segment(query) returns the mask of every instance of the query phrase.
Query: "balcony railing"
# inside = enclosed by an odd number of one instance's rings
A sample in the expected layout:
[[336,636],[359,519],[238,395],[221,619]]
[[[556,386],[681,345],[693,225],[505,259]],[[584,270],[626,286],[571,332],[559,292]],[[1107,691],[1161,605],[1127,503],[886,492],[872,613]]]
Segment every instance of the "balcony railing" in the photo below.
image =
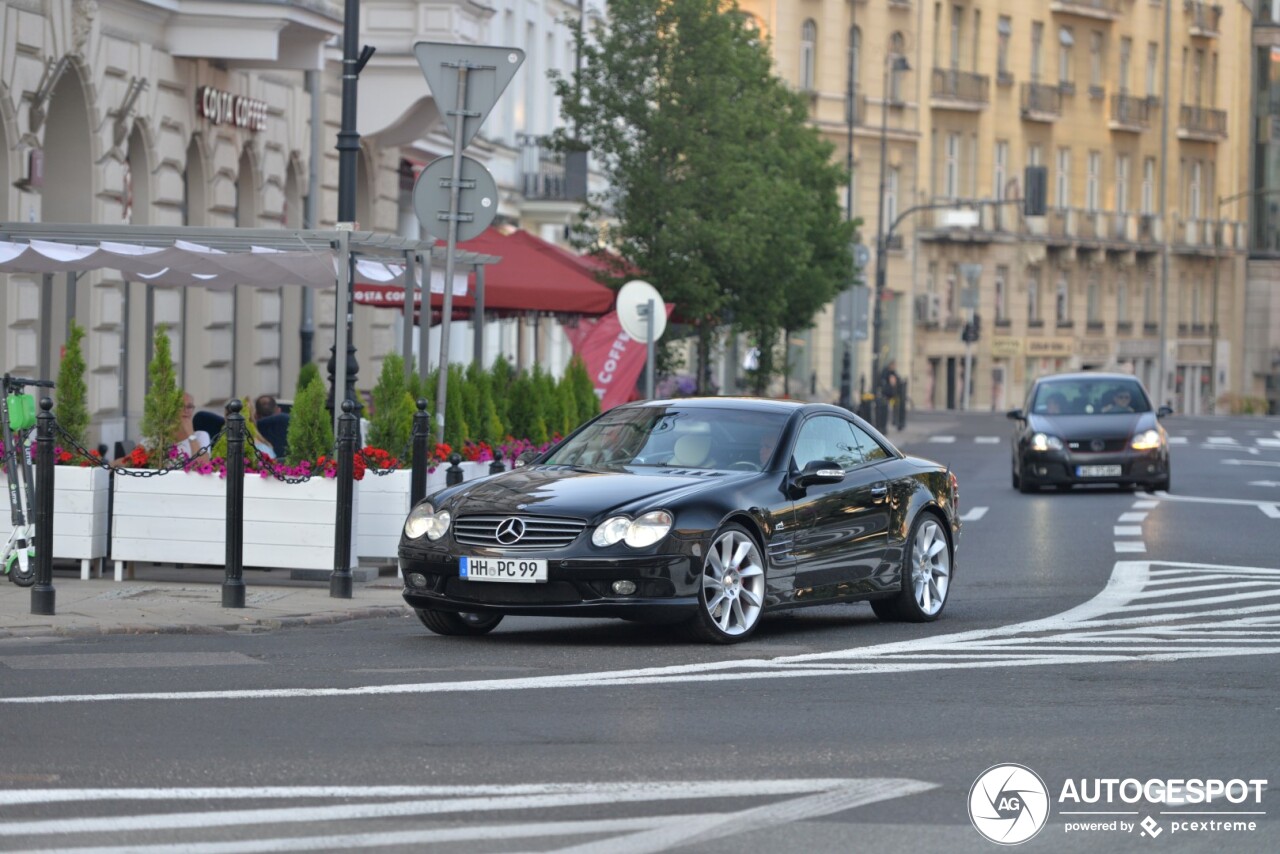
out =
[[1183,104],[1180,109],[1178,132],[1179,137],[1183,138],[1213,141],[1227,138],[1227,111]]
[[980,109],[988,103],[989,99],[990,80],[988,76],[953,69],[933,68],[931,98],[944,103],[935,103],[934,106],[953,107],[960,109]]
[[1034,82],[1022,83],[1021,98],[1022,118],[1030,120],[1051,122],[1061,117],[1062,107],[1062,95],[1058,86]]
[[1104,20],[1116,20],[1121,14],[1120,0],[1051,0],[1050,11],[1055,13],[1070,14]]
[[523,196],[529,201],[584,201],[586,196],[587,176],[587,161],[585,152],[573,152],[563,155],[543,148],[537,138],[529,137],[525,142],[521,156],[521,187]]
[[1184,0],[1184,8],[1191,18],[1190,25],[1190,33],[1193,37],[1212,38],[1218,37],[1220,33],[1220,25],[1223,9],[1221,5],[1204,2],[1200,0]]
[[1113,130],[1124,130],[1139,132],[1149,127],[1152,105],[1148,99],[1127,94],[1116,94],[1111,97],[1111,112],[1110,125]]

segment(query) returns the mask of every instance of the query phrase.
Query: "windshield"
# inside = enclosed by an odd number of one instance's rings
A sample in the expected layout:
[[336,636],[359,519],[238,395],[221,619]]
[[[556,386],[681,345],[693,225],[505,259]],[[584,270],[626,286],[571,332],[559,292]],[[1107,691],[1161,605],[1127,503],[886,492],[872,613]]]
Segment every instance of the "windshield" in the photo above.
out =
[[1135,380],[1113,379],[1083,380],[1042,382],[1037,388],[1031,411],[1041,415],[1086,415],[1145,412],[1151,411],[1151,405],[1140,383]]
[[772,458],[789,415],[784,412],[764,412],[742,409],[693,409],[672,405],[618,409],[607,412],[557,449],[544,462],[548,464],[602,467],[643,466],[756,471],[763,470]]

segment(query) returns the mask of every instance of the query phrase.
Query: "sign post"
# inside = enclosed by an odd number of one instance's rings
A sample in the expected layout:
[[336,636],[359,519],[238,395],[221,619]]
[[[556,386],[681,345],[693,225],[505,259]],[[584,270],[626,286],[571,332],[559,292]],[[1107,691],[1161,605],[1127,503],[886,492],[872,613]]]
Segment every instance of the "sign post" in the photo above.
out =
[[[468,223],[462,234],[475,236],[491,222],[497,207],[496,187],[492,177],[481,163],[462,156],[462,151],[475,135],[524,60],[524,52],[516,48],[419,42],[414,45],[414,52],[430,88],[438,109],[453,137],[453,156],[435,161],[420,176],[414,192],[415,211],[422,225],[431,234],[438,234],[438,220],[446,221],[445,285],[441,318],[440,352],[435,415],[437,442],[444,440],[449,354],[449,335],[452,319],[452,286],[456,262],[456,245],[460,238],[460,222]],[[484,185],[477,195],[481,213],[461,213],[463,190],[474,191]],[[443,190],[448,196],[447,214],[442,213],[437,200],[435,219],[430,218],[429,208],[437,190]],[[424,179],[438,163],[438,170],[424,183]],[[427,317],[427,302],[425,298],[423,316]],[[479,223],[479,232],[470,233]],[[464,160],[475,165],[464,167]]]

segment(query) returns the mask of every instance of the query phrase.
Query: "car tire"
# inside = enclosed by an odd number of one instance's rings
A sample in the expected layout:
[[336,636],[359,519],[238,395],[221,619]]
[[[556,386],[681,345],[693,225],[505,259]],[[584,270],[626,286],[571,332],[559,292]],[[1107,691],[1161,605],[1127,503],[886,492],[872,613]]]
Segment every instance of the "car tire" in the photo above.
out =
[[1021,486],[1021,480],[1016,467],[1011,469],[1011,480],[1013,488],[1020,490]]
[[1039,491],[1037,486],[1028,483],[1023,477],[1019,479],[1018,489],[1020,493],[1025,494],[1035,493]]
[[871,600],[872,611],[883,621],[930,622],[938,619],[944,610],[949,593],[953,562],[953,549],[942,522],[933,513],[921,513],[913,524],[905,552],[906,558],[900,570],[901,589],[895,597]]
[[436,634],[448,636],[479,636],[491,632],[503,619],[504,614],[485,614],[443,611],[424,609],[415,609],[416,614],[425,627]]
[[704,560],[698,597],[699,602],[696,616],[687,624],[695,639],[709,643],[724,644],[737,643],[748,639],[757,629],[762,616],[767,582],[767,563],[763,552],[752,534],[741,525],[730,523],[719,529],[713,537]]
[[1150,491],[1170,491],[1171,483],[1171,476],[1168,476],[1161,480],[1151,483],[1149,487]]

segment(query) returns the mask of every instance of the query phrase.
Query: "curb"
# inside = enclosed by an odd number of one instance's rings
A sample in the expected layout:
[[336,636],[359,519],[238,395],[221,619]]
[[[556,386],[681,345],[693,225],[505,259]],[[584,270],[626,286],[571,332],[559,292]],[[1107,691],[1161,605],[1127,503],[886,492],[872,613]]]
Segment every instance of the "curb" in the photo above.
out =
[[380,619],[405,616],[408,612],[407,606],[374,606],[367,608],[308,615],[263,618],[232,624],[210,625],[174,624],[124,624],[112,626],[85,625],[77,626],[37,626],[0,630],[0,638],[63,637],[96,637],[108,635],[209,635],[262,632],[278,629],[334,624],[365,619]]

